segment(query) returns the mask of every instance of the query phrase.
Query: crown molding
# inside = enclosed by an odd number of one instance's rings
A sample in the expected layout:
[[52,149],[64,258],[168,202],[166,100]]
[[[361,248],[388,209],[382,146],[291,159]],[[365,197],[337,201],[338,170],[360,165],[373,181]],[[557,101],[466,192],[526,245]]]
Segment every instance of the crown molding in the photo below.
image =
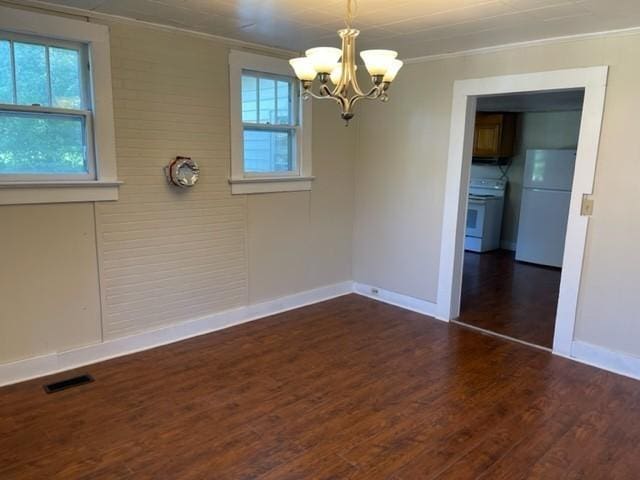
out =
[[612,30],[546,38],[534,40],[504,44],[440,54],[435,54],[403,59],[405,64],[421,63],[453,58],[460,57],[494,53],[497,52],[522,48],[565,43],[576,41],[607,37],[640,35],[640,26],[622,29]]
[[[191,36],[221,43],[236,48],[243,48],[284,58],[299,55],[300,51],[279,48],[256,43],[239,40],[219,35],[211,34],[188,29],[150,22],[122,16],[78,8],[54,4],[41,0],[22,0],[18,1],[6,0],[0,0],[0,4],[16,8],[33,9],[46,13],[79,17],[87,21],[91,19],[121,23],[136,24],[159,30],[182,33]],[[403,58],[405,64],[421,63],[453,58],[491,53],[522,48],[564,43],[597,38],[636,35],[640,34],[640,26],[628,28],[546,38],[484,47],[445,53]]]
[[69,16],[82,19],[86,21],[95,20],[114,23],[135,24],[158,30],[170,32],[176,32],[199,38],[222,43],[230,47],[241,48],[284,58],[300,55],[298,51],[285,49],[234,39],[227,37],[178,27],[139,20],[133,18],[78,8],[54,4],[40,0],[22,0],[18,1],[6,0],[0,0],[0,5],[14,8],[34,10],[43,13]]

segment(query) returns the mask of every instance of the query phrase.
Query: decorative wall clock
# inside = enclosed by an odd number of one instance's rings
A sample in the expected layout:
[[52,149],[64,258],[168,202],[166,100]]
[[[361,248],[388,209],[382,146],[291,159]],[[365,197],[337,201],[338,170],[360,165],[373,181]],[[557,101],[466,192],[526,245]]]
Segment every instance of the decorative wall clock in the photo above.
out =
[[178,156],[164,169],[169,183],[182,188],[186,188],[194,186],[198,182],[200,170],[196,162],[189,157]]

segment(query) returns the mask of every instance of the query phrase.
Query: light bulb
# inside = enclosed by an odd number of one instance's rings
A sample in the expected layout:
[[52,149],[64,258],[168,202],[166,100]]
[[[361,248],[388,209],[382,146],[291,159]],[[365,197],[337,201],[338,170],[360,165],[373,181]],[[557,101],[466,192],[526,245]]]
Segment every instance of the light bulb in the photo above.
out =
[[403,66],[403,62],[400,60],[394,59],[389,66],[389,67],[384,75],[383,80],[385,82],[392,82],[395,78],[398,72]]
[[317,73],[313,66],[312,62],[306,57],[300,57],[289,60],[290,64],[294,70],[297,77],[302,81],[312,81],[316,78]]
[[333,70],[338,62],[342,54],[340,49],[332,47],[318,47],[309,49],[305,53],[306,57],[309,59],[317,73],[321,73],[330,74]]
[[397,57],[397,52],[389,50],[367,50],[361,52],[360,55],[364,62],[367,69],[371,76],[381,75],[385,75],[392,62]]

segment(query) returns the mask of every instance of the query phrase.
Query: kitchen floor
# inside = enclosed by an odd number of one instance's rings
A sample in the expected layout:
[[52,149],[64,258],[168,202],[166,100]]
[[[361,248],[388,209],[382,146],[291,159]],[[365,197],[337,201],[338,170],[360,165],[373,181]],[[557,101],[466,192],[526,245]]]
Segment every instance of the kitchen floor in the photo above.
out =
[[560,269],[529,264],[515,261],[515,252],[504,250],[483,253],[465,252],[463,278],[460,322],[548,348],[552,347],[561,271]]

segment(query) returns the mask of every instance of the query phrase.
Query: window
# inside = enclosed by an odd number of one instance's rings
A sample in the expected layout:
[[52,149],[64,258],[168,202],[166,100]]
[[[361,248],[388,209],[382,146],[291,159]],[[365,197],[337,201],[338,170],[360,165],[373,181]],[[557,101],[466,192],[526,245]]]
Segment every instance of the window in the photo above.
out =
[[104,26],[26,11],[0,7],[0,204],[111,200],[117,199],[118,182],[116,177],[108,29]]
[[310,116],[308,105],[301,102],[298,83],[289,67],[287,62],[279,59],[232,51],[230,59],[230,68],[232,107],[232,173],[230,181],[233,193],[258,193],[272,191],[310,190],[312,177],[309,140]]
[[5,180],[60,179],[95,179],[94,157],[92,149],[92,137],[90,101],[88,97],[86,47],[81,44],[45,42],[34,38],[11,35],[0,32],[0,177]]
[[263,74],[258,72],[242,71],[242,94],[243,150],[244,154],[243,161],[245,174],[274,174],[291,173],[296,171],[295,152],[295,139],[297,132],[297,85],[292,78]]

